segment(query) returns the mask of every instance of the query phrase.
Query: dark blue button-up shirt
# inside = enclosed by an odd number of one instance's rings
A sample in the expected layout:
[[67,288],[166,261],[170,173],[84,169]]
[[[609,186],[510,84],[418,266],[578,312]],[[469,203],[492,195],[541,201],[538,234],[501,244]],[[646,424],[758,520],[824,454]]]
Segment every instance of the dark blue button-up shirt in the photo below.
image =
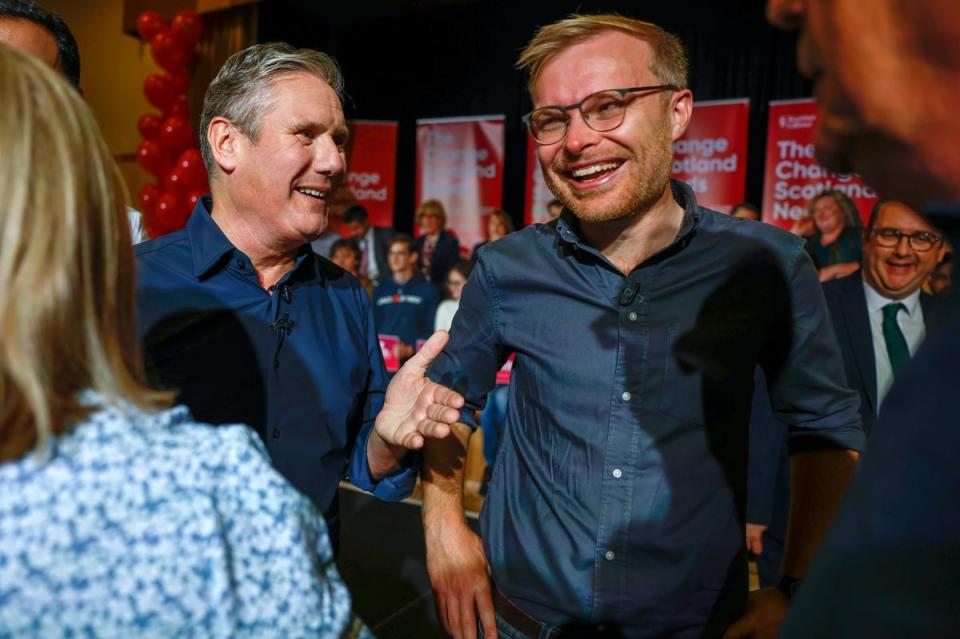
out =
[[278,470],[325,513],[335,542],[337,530],[336,486],[345,473],[353,483],[385,499],[401,499],[411,492],[416,475],[409,469],[374,484],[366,460],[366,440],[383,402],[386,378],[369,299],[361,285],[338,267],[312,253],[306,244],[297,256],[295,268],[280,280],[272,294],[261,287],[248,257],[234,247],[210,217],[210,200],[199,203],[184,229],[137,246],[139,324],[149,378],[161,386],[178,390],[178,401],[187,405],[198,420],[215,424],[246,423],[261,435]]
[[485,247],[466,286],[447,349],[430,370],[431,378],[464,391],[467,403],[461,417],[468,425],[495,382],[496,372],[511,352],[516,353],[509,393],[507,422],[481,519],[482,536],[496,583],[509,598],[533,616],[552,624],[602,624],[629,637],[717,637],[740,612],[748,589],[743,551],[747,430],[756,365],[763,366],[777,415],[790,426],[790,446],[862,448],[857,394],[845,388],[843,367],[816,274],[800,239],[765,224],[733,218],[698,207],[690,187],[674,182],[673,196],[685,210],[681,232],[672,244],[624,277],[602,254],[579,239],[577,221],[566,212],[557,222],[530,227]]

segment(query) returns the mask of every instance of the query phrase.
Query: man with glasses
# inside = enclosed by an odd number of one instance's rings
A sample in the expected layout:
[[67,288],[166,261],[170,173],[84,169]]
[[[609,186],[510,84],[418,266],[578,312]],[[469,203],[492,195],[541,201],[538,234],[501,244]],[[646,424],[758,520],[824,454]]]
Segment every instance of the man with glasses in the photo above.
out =
[[[476,611],[485,637],[720,637],[747,605],[744,511],[747,430],[756,365],[765,371],[773,406],[790,427],[798,505],[785,570],[790,577],[801,577],[847,481],[863,439],[855,393],[845,388],[842,362],[814,269],[801,240],[767,225],[747,223],[698,206],[689,186],[670,180],[673,141],[683,135],[693,107],[681,42],[655,25],[615,15],[574,16],[540,29],[520,58],[519,67],[530,72],[533,111],[524,119],[537,142],[545,180],[566,207],[558,220],[515,233],[484,249],[465,288],[449,346],[431,368],[430,377],[462,390],[467,402],[451,437],[426,443],[424,462],[424,517],[428,566],[442,622],[454,637],[476,637]],[[462,472],[466,439],[505,359],[515,352],[506,425],[481,519],[482,541],[465,526],[462,508]],[[750,600],[750,607],[775,617],[783,612],[783,596],[773,588]]]

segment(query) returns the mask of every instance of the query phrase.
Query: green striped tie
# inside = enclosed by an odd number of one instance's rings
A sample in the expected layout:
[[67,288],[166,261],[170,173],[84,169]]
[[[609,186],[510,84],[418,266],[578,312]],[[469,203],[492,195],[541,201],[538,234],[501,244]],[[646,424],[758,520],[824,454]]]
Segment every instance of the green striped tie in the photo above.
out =
[[910,355],[907,343],[897,320],[898,313],[906,308],[903,303],[896,302],[887,304],[882,308],[883,314],[882,330],[893,373],[895,378],[902,364],[908,360]]

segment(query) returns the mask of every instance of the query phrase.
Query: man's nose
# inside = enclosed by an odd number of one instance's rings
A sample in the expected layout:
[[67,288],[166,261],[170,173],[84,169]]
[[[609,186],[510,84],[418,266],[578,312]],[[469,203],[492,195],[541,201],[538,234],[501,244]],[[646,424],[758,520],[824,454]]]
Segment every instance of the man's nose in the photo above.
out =
[[344,154],[342,148],[333,139],[330,135],[322,135],[315,139],[315,151],[313,165],[313,170],[318,173],[327,175],[334,179],[338,178],[344,174],[346,169],[346,163]]
[[597,142],[600,136],[600,134],[589,126],[579,109],[572,109],[570,113],[570,120],[568,121],[566,135],[563,141],[566,150],[573,155],[580,155],[585,148]]

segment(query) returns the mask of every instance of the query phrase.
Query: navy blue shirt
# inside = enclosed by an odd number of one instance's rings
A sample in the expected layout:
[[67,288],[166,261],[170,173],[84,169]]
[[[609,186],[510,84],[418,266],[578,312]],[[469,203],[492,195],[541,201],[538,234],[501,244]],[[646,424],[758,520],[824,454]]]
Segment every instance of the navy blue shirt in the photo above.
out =
[[297,256],[295,268],[280,280],[272,294],[261,287],[248,257],[233,246],[210,216],[210,199],[200,202],[183,230],[137,245],[138,319],[148,376],[156,385],[178,391],[177,401],[188,405],[197,420],[214,424],[245,423],[255,429],[262,438],[278,471],[313,501],[326,517],[335,542],[338,525],[336,497],[339,480],[346,475],[353,483],[385,499],[402,499],[412,490],[416,476],[410,468],[374,484],[366,460],[366,440],[384,400],[386,377],[368,296],[358,281],[305,245]]
[[624,277],[602,254],[579,239],[577,221],[566,211],[557,222],[525,228],[483,248],[464,292],[448,346],[429,372],[432,378],[464,392],[467,402],[460,419],[475,427],[472,412],[482,406],[507,355],[516,352],[509,392],[507,422],[481,519],[482,535],[496,584],[509,598],[528,613],[551,624],[601,624],[625,637],[717,637],[741,613],[747,590],[744,532],[747,431],[756,365],[763,367],[777,417],[789,424],[792,449],[825,447],[862,448],[857,394],[845,388],[843,368],[816,273],[800,239],[765,224],[733,218],[698,207],[690,187],[674,181],[673,196],[686,212],[677,240]]
[[432,333],[438,300],[437,289],[419,273],[415,273],[413,277],[403,285],[399,285],[390,277],[375,288],[373,295],[374,315],[378,333],[396,336],[405,344],[415,346],[416,340],[427,340]]

